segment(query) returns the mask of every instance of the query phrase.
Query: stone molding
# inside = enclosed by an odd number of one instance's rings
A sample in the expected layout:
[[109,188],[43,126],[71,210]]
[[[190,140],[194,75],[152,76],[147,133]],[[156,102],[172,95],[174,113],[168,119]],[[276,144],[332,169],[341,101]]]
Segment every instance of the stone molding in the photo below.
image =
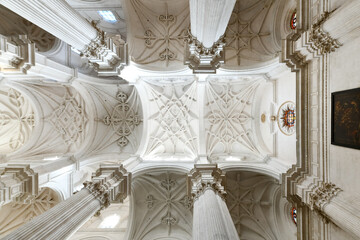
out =
[[225,40],[223,35],[214,43],[212,47],[208,48],[204,47],[204,46],[197,38],[192,35],[190,31],[189,32],[186,48],[185,64],[189,66],[189,68],[193,70],[193,73],[216,73],[216,69],[218,69],[224,63],[225,59],[225,54],[224,50],[225,46]]
[[14,201],[19,202],[25,202],[32,197],[36,196],[38,193],[38,174],[33,171],[30,167],[30,165],[22,164],[10,164],[5,167],[0,169],[0,206],[7,203]]
[[31,67],[35,65],[35,44],[29,40],[29,38],[25,35],[21,35],[8,37],[1,35],[0,36],[0,72],[5,72],[16,73],[14,72],[26,73]]
[[221,169],[217,167],[217,164],[195,164],[194,169],[192,169],[188,175],[187,181],[188,189],[188,195],[192,197],[194,201],[200,197],[206,190],[211,189],[223,199],[225,200],[226,194],[227,194],[225,188],[226,184],[226,180],[225,173]]
[[334,184],[332,183],[328,183],[324,182],[326,183],[322,183],[320,187],[315,188],[312,193],[309,194],[310,200],[310,207],[313,211],[313,209],[317,209],[321,211],[323,211],[325,205],[329,203],[333,197],[335,197],[338,193],[342,191],[342,189],[341,189]]
[[84,182],[84,187],[88,189],[92,194],[94,196],[100,201],[101,205],[101,210],[108,207],[112,203],[122,203],[127,196],[130,192],[131,180],[131,173],[127,172],[123,165],[120,166],[116,165],[100,165],[100,167],[92,176],[91,181]]

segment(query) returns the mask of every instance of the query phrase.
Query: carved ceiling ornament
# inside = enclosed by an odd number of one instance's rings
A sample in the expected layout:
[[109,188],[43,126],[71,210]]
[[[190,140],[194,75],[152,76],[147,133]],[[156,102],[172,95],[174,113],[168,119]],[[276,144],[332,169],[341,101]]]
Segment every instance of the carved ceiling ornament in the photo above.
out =
[[84,133],[88,119],[87,119],[84,100],[77,94],[74,96],[67,87],[65,94],[61,103],[54,110],[51,116],[46,119],[52,124],[55,129],[60,135],[62,139],[66,145],[70,145],[75,143],[79,141],[83,141],[85,137]]
[[147,84],[149,102],[152,104],[148,107],[154,110],[150,113],[149,123],[152,129],[144,157],[146,159],[165,159],[169,160],[173,157],[187,160],[196,158],[197,154],[197,143],[198,139],[197,134],[197,115],[196,111],[197,97],[197,89],[196,82],[190,82],[192,83],[155,85]]
[[114,107],[110,116],[109,115],[104,117],[103,121],[105,125],[112,126],[113,130],[118,136],[117,144],[122,148],[126,146],[129,142],[129,136],[133,133],[135,129],[142,121],[138,113],[134,111],[134,109],[129,105],[128,100],[128,96],[123,91],[119,90],[116,95],[116,99],[118,100],[118,104]]
[[36,197],[34,196],[30,198],[25,202],[21,203],[20,202],[14,203],[10,203],[3,206],[0,212],[0,238],[8,234],[22,225],[33,219],[35,217],[43,213],[59,203],[61,199],[59,197],[57,193],[49,188],[42,188],[39,193]]
[[32,131],[33,131],[35,124],[34,110],[30,103],[21,93],[14,89],[10,88],[3,87],[0,91],[0,134],[1,138],[0,143],[0,152],[4,154],[12,152],[19,149],[30,137]]
[[222,81],[214,79],[206,84],[205,116],[206,145],[208,156],[215,161],[222,160],[232,156],[237,156],[242,159],[247,155],[253,155],[258,158],[261,154],[261,150],[255,142],[255,135],[252,129],[253,115],[252,117],[253,99],[256,91],[262,80],[247,79],[243,79],[237,82],[231,82],[227,80]]
[[[168,171],[166,172],[156,172],[144,174],[135,178],[133,181],[133,186],[134,192],[133,196],[138,207],[134,209],[135,216],[133,219],[134,232],[130,239],[142,239],[169,238],[177,236],[181,236],[181,239],[191,239],[192,219],[192,215],[191,211],[192,207],[192,203],[191,199],[187,198],[186,192],[185,175],[178,173],[173,173]],[[158,234],[162,235],[160,238]]]
[[[185,41],[188,35],[189,21],[189,11],[188,2],[178,2],[170,5],[166,2],[160,1],[152,2],[152,5],[143,0],[129,0],[134,10],[134,16],[137,16],[137,20],[138,24],[132,28],[134,39],[136,47],[133,47],[130,54],[135,62],[142,65],[146,65],[152,68],[163,67],[180,68],[184,68],[183,64]],[[141,49],[140,44],[144,46]]]
[[258,62],[267,61],[277,57],[277,52],[281,49],[277,49],[276,44],[273,43],[274,39],[273,27],[272,24],[276,24],[271,20],[268,19],[276,12],[274,4],[275,0],[254,0],[246,1],[238,0],[235,5],[234,9],[224,36],[226,45],[225,48],[225,68],[230,67],[237,68],[241,66],[248,66]]

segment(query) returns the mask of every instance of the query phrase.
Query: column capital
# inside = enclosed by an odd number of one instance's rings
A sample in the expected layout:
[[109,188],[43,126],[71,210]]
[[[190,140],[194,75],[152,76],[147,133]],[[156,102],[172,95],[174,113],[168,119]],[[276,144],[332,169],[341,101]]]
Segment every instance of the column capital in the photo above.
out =
[[34,196],[38,194],[38,174],[33,171],[30,167],[30,165],[24,164],[10,164],[5,167],[0,169],[0,205],[2,205],[14,201],[26,201],[27,198]]
[[324,22],[328,19],[331,13],[329,12],[325,12],[317,23],[313,24],[309,33],[309,41],[313,43],[316,48],[319,49],[321,54],[329,53],[333,52],[342,45],[338,40],[331,37],[329,33],[324,30],[323,27]]
[[131,173],[127,172],[123,165],[109,164],[101,164],[98,170],[94,173],[93,173],[91,181],[85,181],[84,186],[101,202],[101,209],[106,208],[112,203],[122,203],[127,196],[130,192],[131,178]]
[[188,189],[188,195],[196,199],[208,189],[211,189],[217,193],[220,197],[224,199],[226,195],[225,187],[226,183],[226,179],[225,174],[222,170],[217,167],[217,164],[195,164],[194,169],[192,169],[188,175],[187,181]]
[[193,73],[216,73],[216,69],[217,69],[224,63],[225,59],[224,51],[225,43],[224,36],[222,36],[209,48],[205,47],[200,41],[189,32],[189,35],[187,41],[186,49],[185,64],[189,66],[189,68],[193,70]]
[[98,28],[94,22],[92,22],[92,26],[93,26],[97,33],[97,37],[94,39],[81,50],[80,56],[86,57],[88,61],[90,66],[97,72],[98,76],[116,76],[120,75],[121,70],[128,64],[127,45],[120,35],[110,36],[112,37],[107,36],[105,32]]
[[309,195],[310,201],[310,208],[313,209],[317,209],[321,211],[323,211],[326,204],[328,204],[331,200],[334,197],[340,192],[343,190],[341,189],[334,184],[332,183],[322,182],[320,186],[316,187]]

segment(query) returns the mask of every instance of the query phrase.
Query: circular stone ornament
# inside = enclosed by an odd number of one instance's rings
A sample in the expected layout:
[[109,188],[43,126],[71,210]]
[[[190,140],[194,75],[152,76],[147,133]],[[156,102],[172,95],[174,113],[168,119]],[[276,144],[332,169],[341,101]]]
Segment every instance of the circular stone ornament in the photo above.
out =
[[278,111],[278,118],[277,116],[278,121],[278,125],[281,132],[289,136],[295,133],[296,129],[296,106],[294,102],[288,101],[281,105]]

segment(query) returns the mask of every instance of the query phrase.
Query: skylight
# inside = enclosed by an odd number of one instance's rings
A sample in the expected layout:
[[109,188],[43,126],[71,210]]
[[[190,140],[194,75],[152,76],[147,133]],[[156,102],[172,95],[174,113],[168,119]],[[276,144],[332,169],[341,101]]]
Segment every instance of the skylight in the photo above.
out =
[[103,19],[108,22],[113,23],[117,22],[115,15],[111,12],[113,11],[109,11],[107,10],[105,11],[98,11],[98,12]]

